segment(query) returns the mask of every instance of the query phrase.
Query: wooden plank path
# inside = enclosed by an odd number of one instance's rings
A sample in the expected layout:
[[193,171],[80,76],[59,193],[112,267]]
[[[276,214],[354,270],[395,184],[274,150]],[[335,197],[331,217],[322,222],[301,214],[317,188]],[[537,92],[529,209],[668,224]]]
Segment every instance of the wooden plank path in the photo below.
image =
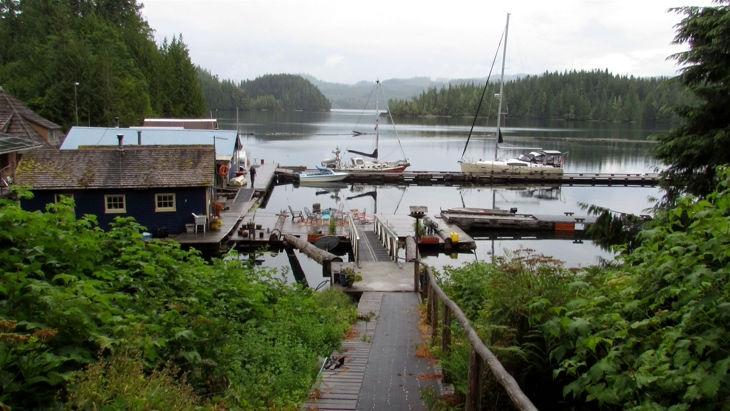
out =
[[341,350],[333,354],[333,358],[345,357],[345,361],[341,367],[334,369],[324,369],[320,375],[320,379],[313,390],[309,400],[302,408],[310,410],[356,410],[359,396],[365,374],[374,336],[383,296],[383,292],[371,292],[362,294],[358,306],[358,321],[353,327],[353,331],[343,343]]
[[239,189],[234,199],[226,201],[224,210],[220,214],[223,224],[220,230],[215,231],[206,229],[204,234],[201,230],[197,233],[185,233],[169,236],[182,244],[195,245],[210,245],[221,244],[225,239],[230,238],[238,227],[241,221],[257,203],[256,197],[260,197],[267,192],[273,185],[276,176],[275,172],[278,166],[278,163],[265,163],[255,167],[257,171],[253,186]]
[[364,279],[355,283],[347,292],[362,292],[358,306],[358,321],[341,348],[333,357],[345,357],[342,367],[332,370],[324,369],[308,400],[303,409],[334,410],[425,410],[426,406],[421,398],[421,391],[436,384],[431,364],[428,359],[423,357],[425,343],[418,327],[420,298],[413,290],[413,264],[400,264],[393,262],[373,231],[366,225],[360,233],[361,261],[358,269]]

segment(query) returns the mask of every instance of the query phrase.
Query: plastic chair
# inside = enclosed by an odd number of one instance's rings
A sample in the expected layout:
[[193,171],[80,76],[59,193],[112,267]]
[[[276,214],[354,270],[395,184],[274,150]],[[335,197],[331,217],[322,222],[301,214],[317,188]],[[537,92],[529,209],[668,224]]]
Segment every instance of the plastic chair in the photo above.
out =
[[198,215],[194,213],[191,213],[194,219],[194,224],[195,226],[194,231],[197,235],[198,230],[198,226],[202,225],[203,227],[203,234],[207,233],[206,232],[207,220],[207,216],[205,215]]
[[300,221],[304,221],[304,216],[303,216],[301,211],[294,211],[290,205],[288,207],[291,213],[292,217],[292,222],[296,221],[295,220],[295,218],[299,218]]

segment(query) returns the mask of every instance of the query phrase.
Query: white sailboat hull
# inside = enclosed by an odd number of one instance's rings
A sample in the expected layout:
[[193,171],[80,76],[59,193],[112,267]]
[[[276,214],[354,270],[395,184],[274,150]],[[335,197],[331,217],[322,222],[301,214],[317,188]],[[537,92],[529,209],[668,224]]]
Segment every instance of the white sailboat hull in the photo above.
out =
[[510,174],[521,175],[538,174],[563,175],[563,168],[550,165],[536,164],[525,162],[493,161],[484,160],[473,162],[461,162],[461,168],[462,172],[472,174]]

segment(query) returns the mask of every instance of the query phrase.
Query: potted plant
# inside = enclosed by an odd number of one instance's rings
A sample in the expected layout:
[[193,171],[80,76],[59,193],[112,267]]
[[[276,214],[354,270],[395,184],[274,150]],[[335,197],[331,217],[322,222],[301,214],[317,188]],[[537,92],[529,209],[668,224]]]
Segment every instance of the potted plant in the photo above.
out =
[[362,275],[353,268],[347,267],[340,272],[339,276],[339,280],[340,284],[344,287],[351,287],[354,283],[354,282],[362,280]]

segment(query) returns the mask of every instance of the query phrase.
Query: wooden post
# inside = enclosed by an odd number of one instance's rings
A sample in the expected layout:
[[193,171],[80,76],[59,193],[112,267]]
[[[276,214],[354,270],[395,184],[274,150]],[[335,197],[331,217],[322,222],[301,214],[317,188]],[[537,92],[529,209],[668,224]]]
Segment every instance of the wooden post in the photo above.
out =
[[431,306],[433,303],[433,289],[430,283],[429,283],[427,287],[427,306],[426,315],[427,321],[431,322],[431,318],[432,310]]
[[420,265],[418,260],[414,260],[414,292],[418,293],[420,288]]
[[438,298],[435,292],[432,292],[433,302],[431,307],[432,309],[431,317],[432,337],[432,345],[438,333],[438,307],[439,303]]
[[480,399],[481,395],[480,390],[481,380],[480,382],[481,370],[481,365],[482,361],[477,352],[473,347],[470,356],[468,375],[468,388],[465,409],[468,411],[476,411],[481,409]]
[[450,353],[451,333],[451,316],[448,307],[444,305],[443,313],[442,330],[442,351],[444,355],[448,355]]
[[[443,356],[447,356],[450,354],[451,332],[451,316],[450,311],[448,306],[444,302],[443,311],[442,327],[441,342],[441,350]],[[445,369],[442,368],[442,378],[443,382],[450,382],[450,378]]]

